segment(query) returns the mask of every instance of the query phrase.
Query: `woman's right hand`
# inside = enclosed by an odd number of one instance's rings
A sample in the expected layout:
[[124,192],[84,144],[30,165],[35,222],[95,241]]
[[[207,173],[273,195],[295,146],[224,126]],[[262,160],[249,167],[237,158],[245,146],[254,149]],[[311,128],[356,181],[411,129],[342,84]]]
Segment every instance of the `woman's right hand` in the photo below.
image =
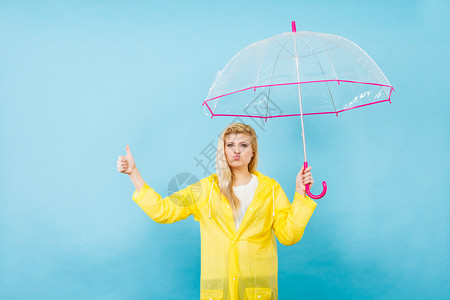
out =
[[129,145],[127,145],[126,148],[127,155],[125,156],[119,156],[117,162],[117,170],[121,173],[127,174],[129,175],[135,168],[135,162],[133,157],[130,151]]

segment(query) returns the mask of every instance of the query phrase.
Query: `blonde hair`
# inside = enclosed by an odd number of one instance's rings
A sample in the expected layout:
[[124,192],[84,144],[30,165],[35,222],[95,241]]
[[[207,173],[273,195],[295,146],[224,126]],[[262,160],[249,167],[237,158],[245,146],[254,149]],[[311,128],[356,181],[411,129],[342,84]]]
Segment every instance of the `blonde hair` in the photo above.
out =
[[232,187],[235,180],[227,161],[225,154],[225,146],[226,138],[231,134],[246,134],[250,136],[250,142],[253,152],[253,156],[248,165],[249,172],[252,172],[256,170],[258,159],[258,152],[257,137],[254,129],[249,125],[238,123],[232,123],[223,130],[220,136],[217,147],[216,162],[216,168],[219,184],[220,192],[228,199],[234,215],[235,217],[240,206],[240,201],[234,193]]

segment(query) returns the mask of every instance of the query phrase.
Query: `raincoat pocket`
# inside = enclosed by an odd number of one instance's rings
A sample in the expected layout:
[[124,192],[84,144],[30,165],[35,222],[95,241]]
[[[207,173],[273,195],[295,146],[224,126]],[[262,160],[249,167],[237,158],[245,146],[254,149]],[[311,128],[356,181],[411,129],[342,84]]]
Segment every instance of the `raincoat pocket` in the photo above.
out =
[[223,290],[201,290],[201,295],[200,299],[203,300],[223,300]]
[[268,300],[272,299],[272,289],[270,288],[256,287],[254,288],[246,288],[246,294],[245,299],[252,300]]

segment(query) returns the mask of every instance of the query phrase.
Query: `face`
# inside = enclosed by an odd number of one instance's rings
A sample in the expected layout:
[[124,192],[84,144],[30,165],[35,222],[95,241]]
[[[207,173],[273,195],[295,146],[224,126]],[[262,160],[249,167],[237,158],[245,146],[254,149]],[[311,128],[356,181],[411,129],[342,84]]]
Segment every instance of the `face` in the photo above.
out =
[[250,143],[251,136],[247,134],[229,134],[225,140],[225,153],[228,164],[231,169],[248,168],[248,165],[251,159],[254,155],[252,147]]

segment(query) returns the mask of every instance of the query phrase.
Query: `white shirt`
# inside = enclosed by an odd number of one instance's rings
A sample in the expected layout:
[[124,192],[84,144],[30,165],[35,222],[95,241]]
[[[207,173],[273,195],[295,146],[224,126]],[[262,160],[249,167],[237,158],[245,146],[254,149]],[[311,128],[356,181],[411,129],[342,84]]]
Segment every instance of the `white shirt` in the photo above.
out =
[[251,174],[252,178],[248,184],[241,186],[233,186],[233,191],[240,201],[240,208],[237,214],[237,218],[234,220],[235,224],[236,230],[237,231],[241,223],[244,218],[246,212],[249,205],[252,201],[254,197],[255,192],[258,185],[258,178],[253,174]]

